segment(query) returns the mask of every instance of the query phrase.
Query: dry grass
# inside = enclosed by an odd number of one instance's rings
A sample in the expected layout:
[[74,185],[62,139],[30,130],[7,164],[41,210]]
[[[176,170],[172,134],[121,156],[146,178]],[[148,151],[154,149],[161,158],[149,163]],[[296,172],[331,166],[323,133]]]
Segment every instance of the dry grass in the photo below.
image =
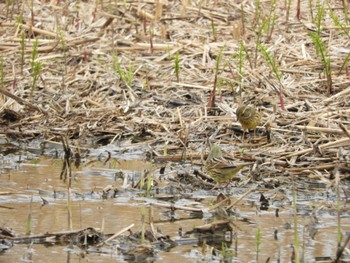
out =
[[[285,1],[277,1],[275,24],[259,35],[257,31],[263,20],[270,15],[270,1],[261,1],[259,20],[253,1],[78,1],[74,2],[51,1],[44,4],[40,1],[33,0],[33,6],[28,2],[15,1],[0,18],[0,48],[5,66],[5,78],[1,92],[2,134],[22,135],[35,134],[47,140],[59,141],[59,134],[65,134],[83,144],[86,138],[105,136],[111,141],[127,139],[134,135],[150,134],[154,146],[162,149],[165,144],[196,149],[209,137],[213,141],[218,140],[230,146],[231,154],[238,158],[256,160],[259,168],[265,175],[296,174],[310,174],[319,178],[330,177],[329,171],[337,167],[347,172],[350,139],[346,132],[349,128],[350,96],[348,66],[338,75],[348,52],[348,38],[339,27],[334,26],[327,12],[322,23],[322,38],[325,42],[331,59],[333,94],[328,94],[327,80],[308,32],[315,30],[311,15],[316,12],[316,7],[309,8],[309,1],[302,1],[300,21],[296,17],[296,0],[292,4],[287,22]],[[233,114],[241,98],[237,91],[243,79],[242,101],[257,105],[262,113],[264,126],[271,130],[271,142],[261,135],[248,143],[241,143],[238,123]],[[42,64],[42,70],[31,98],[32,76],[30,62],[34,37],[39,40],[38,56],[37,61]],[[281,84],[256,47],[258,36],[278,63],[281,74]],[[217,73],[216,92],[216,114],[206,108],[215,79],[216,57],[222,52],[221,65]],[[243,76],[238,76],[236,54],[242,42],[247,52],[244,64]],[[329,1],[329,6],[343,20],[341,1]],[[25,33],[25,62],[21,71],[21,32]],[[5,114],[9,109],[20,114],[14,121]],[[175,57],[178,53],[178,82],[175,70]],[[116,70],[116,60],[120,67],[123,77]],[[20,17],[24,24],[16,23]],[[0,8],[7,9],[2,1]],[[286,110],[281,110],[281,101]],[[340,128],[341,123],[345,131]]]

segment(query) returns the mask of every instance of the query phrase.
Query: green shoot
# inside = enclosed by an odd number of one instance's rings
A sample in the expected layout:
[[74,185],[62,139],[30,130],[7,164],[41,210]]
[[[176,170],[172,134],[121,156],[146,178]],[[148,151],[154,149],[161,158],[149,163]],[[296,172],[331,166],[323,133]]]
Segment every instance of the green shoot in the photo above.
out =
[[348,31],[347,25],[344,25],[344,24],[340,22],[339,17],[335,14],[334,13],[331,7],[328,2],[328,4],[329,14],[333,21],[335,26],[337,26],[341,28],[343,33],[350,39],[350,35]]
[[275,26],[276,19],[277,17],[275,13],[276,7],[276,0],[272,0],[270,4],[270,10],[267,20],[267,32],[268,36],[267,37],[267,41],[270,41],[272,37],[273,30]]
[[123,69],[121,65],[119,59],[118,54],[116,51],[113,56],[114,66],[115,64],[115,69],[119,75],[121,79],[127,86],[131,87],[132,85],[134,73],[134,70],[132,64],[129,64],[129,65],[128,69]]
[[38,56],[38,39],[35,39],[33,43],[33,47],[31,57],[31,63],[32,85],[31,90],[30,97],[33,98],[34,91],[36,87],[36,84],[39,78],[41,72],[42,66],[42,64],[36,60]]
[[309,0],[308,3],[309,1],[309,7],[310,13],[311,21],[314,21],[314,16],[312,4],[313,0]]
[[[267,35],[267,39],[268,41],[271,39],[276,20],[275,9],[276,11],[276,0],[271,0],[269,12],[269,15],[265,18],[263,17],[261,8],[261,4],[260,0],[255,0],[255,12],[254,17],[253,30],[257,33],[256,46],[256,53],[255,53],[257,56],[257,46],[260,42],[262,34],[264,31]],[[256,67],[256,62],[255,65]]]
[[20,47],[21,45],[20,52],[20,62],[21,70],[21,74],[23,74],[23,70],[25,61],[24,57],[25,55],[25,35],[24,31],[21,32],[21,36]]
[[291,4],[291,0],[289,0],[287,1],[286,12],[286,22],[285,20],[286,26],[286,31],[288,31],[289,23],[289,19]]
[[279,99],[282,111],[283,110],[285,110],[284,103],[283,94],[283,90],[282,75],[279,69],[277,60],[276,59],[268,50],[263,44],[259,44],[258,46],[261,53],[262,53],[265,60],[268,65],[269,65],[270,69],[275,75],[280,85],[279,92]]
[[133,65],[131,64],[129,64],[128,70],[126,72],[126,81],[129,86],[131,86],[133,81],[134,71]]
[[17,17],[16,18],[16,27],[18,27],[22,25],[23,23],[23,13],[22,13]]
[[31,0],[30,3],[30,8],[31,20],[31,24],[33,25],[35,24],[34,13],[34,0]]
[[63,64],[64,66],[63,83],[64,85],[65,80],[64,76],[66,76],[67,72],[67,48],[63,33],[60,29],[59,27],[58,30],[58,35],[60,42],[61,48],[63,52],[63,56],[64,60]]
[[4,80],[5,78],[5,66],[4,62],[3,57],[0,56],[0,88],[4,88],[5,86]]
[[142,84],[142,86],[141,90],[144,91],[148,89],[149,88],[149,84],[147,80],[144,80]]
[[280,84],[281,84],[282,79],[282,75],[278,67],[278,63],[276,60],[276,59],[269,51],[264,44],[259,44],[258,47],[264,58],[271,70],[275,75]]
[[257,29],[257,32],[256,43],[254,55],[254,67],[256,67],[257,63],[257,58],[259,46],[261,42],[262,34],[264,30],[267,26],[268,21],[266,18],[260,25]]
[[[347,25],[340,22],[340,21],[337,15],[335,14],[334,14],[333,10],[329,4],[328,2],[328,4],[329,14],[333,21],[335,26],[337,26],[341,28],[343,33],[350,39],[350,35],[348,31]],[[342,74],[341,73],[347,64],[350,58],[350,52],[346,57],[339,71],[338,70],[338,74]],[[344,3],[345,5],[347,4],[345,3]],[[347,18],[346,19],[347,21]]]
[[350,24],[349,23],[348,10],[348,5],[347,1],[342,1],[343,5],[343,11],[346,25]]
[[330,59],[327,50],[325,46],[325,42],[322,40],[320,35],[316,33],[312,32],[309,33],[309,34],[311,38],[316,49],[317,54],[320,56],[321,63],[323,64],[323,69],[327,79],[327,84],[328,94],[332,94],[332,77],[330,63]]
[[317,11],[316,16],[314,20],[314,23],[316,27],[317,31],[316,33],[319,35],[321,34],[322,30],[322,22],[324,18],[325,14],[325,10],[323,5],[319,2],[321,1],[319,0],[317,2]]
[[220,50],[216,59],[215,72],[215,77],[216,83],[214,83],[214,87],[216,86],[218,78],[218,76],[220,72],[220,67],[221,63],[224,50],[225,47],[222,47]]
[[[9,18],[11,20],[13,16],[14,12],[15,0],[5,0],[6,6],[6,19],[8,19]],[[10,17],[9,16],[10,14]]]
[[208,109],[214,108],[215,107],[216,91],[217,88],[219,83],[218,78],[220,68],[224,47],[222,47],[218,54],[217,59],[216,57],[216,62],[214,80],[214,85],[212,90],[210,94],[209,100],[207,105]]
[[36,88],[36,84],[39,78],[42,67],[42,64],[39,62],[34,62],[32,69],[32,85],[31,92],[30,96],[33,97],[35,88]]
[[179,82],[180,78],[179,76],[180,72],[180,56],[178,51],[177,51],[174,56],[174,66],[177,82]]
[[231,262],[233,259],[233,254],[232,252],[227,245],[227,243],[226,242],[222,242],[221,249],[221,262]]
[[33,69],[34,65],[34,64],[38,56],[38,48],[39,42],[37,38],[36,38],[33,43],[33,46],[31,56],[31,66]]
[[211,21],[211,28],[213,36],[214,41],[217,41],[217,32],[214,21],[212,19]]
[[253,23],[252,28],[253,26],[253,31],[257,32],[256,47],[255,46],[254,59],[254,67],[256,67],[257,63],[257,59],[258,45],[260,42],[260,40],[262,32],[262,28],[264,25],[264,23],[261,23],[261,27],[258,27],[261,15],[261,11],[260,8],[261,8],[260,4],[260,0],[255,0],[255,11]]
[[20,16],[16,17],[16,28],[21,28],[21,33],[20,38],[21,36],[20,45],[20,62],[21,74],[23,74],[23,70],[25,61],[24,55],[25,56],[25,36],[25,32],[23,28],[21,27],[23,24],[23,10],[21,10]]
[[255,0],[255,11],[253,25],[253,30],[255,31],[257,26],[259,23],[261,15],[261,9],[260,0]]
[[[346,65],[348,65],[348,62],[350,58],[350,52],[346,57],[343,63],[342,64],[342,65],[339,70],[338,73],[339,76],[345,67],[346,69]],[[346,71],[348,71],[347,68]]]
[[245,35],[245,19],[244,6],[242,1],[241,6],[241,11],[240,9],[241,13],[241,20],[242,30],[241,35]]
[[333,92],[332,81],[332,76],[330,62],[330,57],[329,57],[325,43],[321,38],[322,26],[322,22],[324,18],[325,14],[325,9],[323,5],[318,0],[317,5],[317,12],[314,21],[316,28],[316,32],[310,32],[309,34],[311,38],[316,49],[316,52],[319,57],[323,67],[324,74],[326,75],[327,81],[327,90],[328,94],[332,94]]
[[154,47],[154,30],[152,24],[149,28],[149,32],[150,38],[149,37],[150,41],[150,51],[152,55],[154,50],[154,49],[153,45]]
[[243,85],[244,65],[246,54],[245,48],[243,44],[244,43],[241,43],[239,48],[236,54],[237,60],[238,75],[239,81],[239,93],[241,96],[243,89]]
[[225,242],[222,242],[221,247],[221,257],[222,259],[226,256],[225,255],[227,249],[227,246]]

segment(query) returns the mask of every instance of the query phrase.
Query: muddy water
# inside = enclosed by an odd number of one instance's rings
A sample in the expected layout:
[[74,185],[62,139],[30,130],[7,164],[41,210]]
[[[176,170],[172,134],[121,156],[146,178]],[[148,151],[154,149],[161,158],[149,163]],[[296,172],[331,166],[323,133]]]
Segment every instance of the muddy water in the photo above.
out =
[[[73,229],[92,227],[102,229],[106,233],[114,233],[127,226],[134,223],[133,232],[140,231],[142,227],[142,218],[148,218],[150,212],[149,203],[153,200],[140,191],[132,190],[115,171],[121,171],[132,177],[141,173],[144,169],[157,170],[155,166],[149,163],[137,160],[118,160],[112,159],[107,162],[91,160],[72,170],[72,213]],[[32,216],[31,235],[68,230],[67,201],[66,195],[67,181],[60,177],[63,162],[59,159],[43,157],[39,159],[28,160],[10,165],[4,162],[0,178],[0,225],[14,230],[17,235],[24,236],[28,214]],[[289,262],[292,254],[292,244],[294,244],[293,211],[290,202],[270,207],[267,211],[260,211],[258,202],[259,197],[256,192],[245,198],[236,208],[238,215],[249,220],[234,219],[235,235],[230,248],[237,262],[266,262],[269,257],[271,262]],[[300,246],[304,248],[304,256],[307,262],[314,262],[316,257],[334,257],[337,245],[337,218],[335,193],[329,192],[330,198],[317,201],[313,205],[321,207],[317,213],[318,224],[314,221],[308,206],[310,200],[302,200],[298,206],[298,215]],[[85,254],[66,245],[56,245],[48,246],[37,244],[17,244],[0,255],[0,262],[124,262],[123,257],[116,252],[96,253]],[[219,257],[212,257],[212,248],[209,244],[201,246],[190,244],[177,246],[169,251],[157,251],[155,262],[218,262]],[[174,239],[179,239],[179,227],[185,232],[205,223],[210,216],[205,215],[203,219],[191,219],[186,213],[176,212],[178,219],[171,223],[166,213],[166,209],[153,207],[152,213],[157,228]],[[206,208],[215,198],[217,191],[199,191],[193,194],[200,196],[202,201],[197,207]],[[100,195],[102,189],[109,185],[118,186],[121,190],[116,197],[103,200]],[[349,213],[344,209],[341,220],[341,230],[343,234],[350,231]],[[258,250],[256,237],[259,228],[261,232],[261,241]],[[233,193],[234,198],[249,189],[242,189]],[[279,217],[274,213],[278,207]],[[43,200],[48,203],[43,206]]]

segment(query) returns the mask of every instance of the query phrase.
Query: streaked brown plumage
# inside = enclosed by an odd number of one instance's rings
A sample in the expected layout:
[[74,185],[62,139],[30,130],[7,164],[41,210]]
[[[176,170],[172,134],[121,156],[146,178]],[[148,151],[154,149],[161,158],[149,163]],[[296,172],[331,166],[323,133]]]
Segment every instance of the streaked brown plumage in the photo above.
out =
[[236,113],[237,118],[240,123],[241,124],[244,131],[249,130],[255,130],[256,128],[260,123],[261,118],[260,114],[256,108],[252,106],[250,106],[242,105],[237,108]]
[[234,164],[232,164],[226,161],[223,157],[223,155],[220,146],[216,144],[215,143],[212,147],[205,164],[206,173],[218,183],[228,182],[232,180],[233,180],[236,175],[243,167],[247,165],[246,163]]
[[[228,182],[233,180],[237,174],[245,165],[246,164],[235,165],[231,165],[224,162],[217,161],[215,162],[210,162],[206,164],[206,171],[208,175],[212,178],[218,183]],[[239,179],[238,177],[235,179]]]

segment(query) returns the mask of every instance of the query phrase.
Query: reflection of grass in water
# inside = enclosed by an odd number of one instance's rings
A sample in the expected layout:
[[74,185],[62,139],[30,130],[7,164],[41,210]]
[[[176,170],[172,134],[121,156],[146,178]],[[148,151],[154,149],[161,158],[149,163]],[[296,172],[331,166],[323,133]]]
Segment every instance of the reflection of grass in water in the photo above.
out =
[[295,258],[295,263],[299,263],[299,245],[298,228],[297,211],[296,203],[297,199],[296,196],[296,192],[294,178],[293,176],[293,207],[294,225],[294,240]]
[[340,218],[341,204],[341,200],[339,188],[339,184],[336,189],[337,189],[337,239],[339,246],[342,240],[341,225]]
[[229,247],[228,247],[226,242],[222,242],[221,253],[221,259],[222,261],[220,262],[231,262],[233,258],[233,254]]
[[32,206],[33,196],[32,194],[29,207],[29,211],[26,222],[26,228],[25,232],[28,237],[31,233],[32,225]]
[[67,194],[67,204],[68,220],[68,228],[69,230],[73,230],[72,217],[71,199],[71,189],[68,185]]
[[142,206],[141,209],[141,243],[143,244],[145,241],[145,219],[146,213],[145,206]]
[[141,174],[140,183],[140,189],[141,191],[144,187],[145,183],[145,173],[143,173]]
[[35,165],[40,164],[42,160],[39,158],[34,158],[30,160],[29,159],[29,163]]
[[336,259],[332,262],[342,262],[344,261],[339,261],[343,256],[343,254],[350,241],[350,233],[347,233],[347,236],[342,246],[342,243],[341,245],[344,236],[343,235],[341,231],[341,209],[342,211],[341,204],[341,198],[339,186],[339,176],[339,172],[336,176],[338,178],[334,179],[337,181],[336,189],[337,193],[337,244]]
[[153,177],[150,172],[151,171],[146,170],[145,169],[141,175],[139,187],[140,190],[146,190],[146,196],[149,197],[151,196],[151,191],[153,183]]
[[259,262],[259,255],[261,242],[262,236],[260,227],[258,226],[256,233],[255,239],[256,247],[256,262]]
[[340,199],[341,201],[340,196],[339,185],[336,186],[337,194],[337,240],[338,244],[337,255],[337,260],[334,262],[338,262],[339,258],[338,259],[341,248],[341,242],[343,238],[343,236],[341,232],[340,217],[340,208],[341,210]]
[[149,174],[147,178],[147,187],[146,191],[147,193],[147,197],[150,197],[151,193],[151,191],[153,183],[153,176]]

